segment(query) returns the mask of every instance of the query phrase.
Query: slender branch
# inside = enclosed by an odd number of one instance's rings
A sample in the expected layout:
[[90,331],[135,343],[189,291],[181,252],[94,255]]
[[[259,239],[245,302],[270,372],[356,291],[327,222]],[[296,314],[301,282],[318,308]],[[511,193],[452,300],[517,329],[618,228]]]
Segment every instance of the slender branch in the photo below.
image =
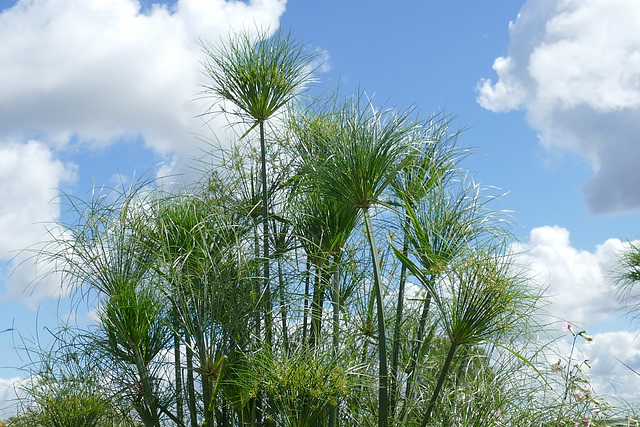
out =
[[271,311],[272,311],[271,302],[269,261],[269,237],[268,214],[268,192],[267,183],[266,160],[266,146],[264,130],[264,120],[259,120],[261,154],[262,206],[263,238],[263,279],[264,299],[265,331],[265,335],[268,346],[273,345]]
[[421,425],[421,427],[426,427],[431,419],[434,406],[447,375],[454,355],[458,347],[458,345],[452,342],[448,352],[447,357],[443,366],[440,373],[436,387],[433,393],[428,406],[425,416]]
[[367,236],[370,246],[373,263],[374,273],[374,290],[377,309],[378,323],[378,342],[379,364],[379,402],[378,427],[386,427],[388,424],[388,411],[389,407],[388,394],[388,375],[386,345],[386,337],[384,317],[384,309],[382,297],[381,274],[380,262],[371,219],[370,213],[368,209],[364,209],[364,217]]

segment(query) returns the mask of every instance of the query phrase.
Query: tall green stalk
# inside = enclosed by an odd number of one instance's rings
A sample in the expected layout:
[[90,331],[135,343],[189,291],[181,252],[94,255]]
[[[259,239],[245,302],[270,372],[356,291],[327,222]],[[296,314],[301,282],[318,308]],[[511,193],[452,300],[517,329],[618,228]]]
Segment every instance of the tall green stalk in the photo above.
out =
[[[306,159],[306,170],[312,174],[320,191],[348,207],[354,208],[363,214],[373,265],[372,305],[374,300],[378,319],[379,397],[378,426],[384,427],[388,426],[388,376],[381,271],[369,208],[376,203],[395,175],[409,160],[413,154],[407,136],[414,125],[408,118],[410,111],[397,114],[390,110],[378,110],[361,93],[341,105],[319,114],[312,112],[310,118],[301,122],[308,127],[301,126],[304,146],[300,151]],[[320,135],[305,133],[309,128],[318,129]]]
[[[466,152],[456,147],[456,141],[460,131],[450,132],[451,119],[447,115],[437,114],[430,117],[423,125],[415,127],[410,137],[416,146],[416,153],[406,165],[397,174],[391,185],[394,194],[401,206],[405,204],[411,209],[415,209],[416,205],[426,198],[431,190],[436,186],[441,187],[446,185],[453,175],[458,166],[459,161]],[[402,264],[400,273],[392,345],[392,355],[390,372],[391,376],[391,412],[395,411],[398,393],[398,367],[400,352],[401,333],[403,321],[406,278],[407,274],[406,264]],[[401,209],[402,214],[400,220],[404,221],[403,228],[402,253],[406,255],[409,249],[409,232],[411,221],[405,209]],[[428,302],[422,313],[416,348],[421,345],[426,313],[428,309]],[[407,393],[409,392],[411,379],[407,383]],[[419,348],[414,351],[414,360]],[[414,372],[412,367],[409,372]]]
[[434,406],[436,401],[439,396],[441,390],[445,380],[455,353],[460,344],[452,343],[450,345],[449,350],[447,356],[443,365],[434,390],[431,398],[427,407],[426,413],[424,417],[422,422],[421,427],[426,427],[429,423],[432,416]]
[[389,407],[388,392],[388,375],[386,345],[386,333],[384,317],[384,303],[382,297],[382,277],[379,256],[369,209],[365,209],[363,214],[365,223],[367,237],[370,246],[374,272],[374,289],[377,312],[378,334],[379,379],[379,397],[378,401],[379,411],[379,426],[386,426],[388,423],[388,411]]
[[[395,411],[398,392],[398,379],[399,375],[398,370],[400,347],[401,333],[401,329],[403,318],[405,293],[406,279],[406,266],[402,263],[400,274],[398,289],[398,295],[396,307],[396,312],[394,326],[394,332],[392,340],[392,348],[391,367],[390,374],[392,383],[390,396],[391,406],[390,411],[393,416]],[[406,254],[408,250],[408,237],[405,230],[404,235],[402,253]]]
[[272,328],[272,306],[270,284],[270,270],[269,247],[269,229],[268,225],[269,221],[268,214],[268,195],[266,163],[266,147],[264,131],[264,120],[260,120],[259,123],[260,136],[261,166],[262,211],[263,239],[263,284],[264,296],[265,330],[266,340],[269,345],[273,345]]
[[255,41],[247,32],[238,34],[220,47],[212,49],[204,45],[202,46],[210,61],[204,63],[205,71],[210,80],[210,84],[204,86],[205,92],[218,99],[230,101],[238,110],[230,112],[252,124],[246,134],[259,125],[260,138],[263,244],[263,280],[265,336],[268,345],[273,345],[272,328],[272,316],[270,280],[269,229],[268,223],[269,201],[266,161],[267,152],[264,128],[265,121],[269,119],[304,90],[312,71],[308,65],[314,55],[305,53],[304,46],[294,41],[289,34],[278,32],[271,37],[266,31],[259,31]]
[[[333,327],[332,338],[333,356],[334,360],[338,360],[340,337],[340,271],[339,267],[340,261],[340,254],[335,254],[332,261],[334,266],[333,270],[332,293],[332,297],[331,297],[333,312]],[[336,427],[338,423],[338,405],[334,405],[330,407],[329,420],[329,427]]]

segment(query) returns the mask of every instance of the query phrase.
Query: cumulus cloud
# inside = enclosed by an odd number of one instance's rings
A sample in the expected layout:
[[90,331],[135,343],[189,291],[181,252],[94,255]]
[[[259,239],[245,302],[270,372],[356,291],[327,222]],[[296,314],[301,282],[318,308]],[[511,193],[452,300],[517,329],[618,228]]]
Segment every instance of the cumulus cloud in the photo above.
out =
[[[527,267],[526,272],[533,282],[546,290],[545,297],[548,304],[545,308],[547,326],[545,330],[549,339],[554,341],[554,345],[545,345],[546,369],[560,359],[560,364],[566,369],[568,364],[580,366],[583,375],[590,380],[594,391],[608,400],[623,399],[637,400],[640,387],[640,377],[628,368],[640,372],[640,331],[626,330],[624,323],[619,321],[626,308],[615,290],[616,284],[612,276],[615,266],[617,254],[628,244],[617,239],[610,239],[599,245],[592,251],[578,250],[571,245],[569,230],[556,226],[544,226],[532,230],[527,242],[513,244],[511,248],[519,264]],[[585,329],[592,340],[587,340],[580,336],[574,341],[571,331],[576,334]],[[601,325],[609,325],[609,330],[603,329]],[[600,329],[592,333],[599,323]]]
[[46,286],[28,289],[43,267],[36,265],[34,258],[21,250],[39,245],[49,238],[47,228],[60,214],[60,206],[57,200],[59,188],[64,184],[71,182],[75,179],[75,165],[64,163],[56,159],[51,149],[44,144],[33,140],[26,143],[9,142],[0,145],[0,201],[0,260],[10,261],[8,268],[9,277],[3,277],[5,285],[5,293],[3,297],[12,299],[28,297],[32,302],[42,297],[55,295],[59,292]]
[[180,0],[172,7],[157,5],[143,13],[137,0],[20,0],[16,5],[0,14],[0,79],[6,83],[0,89],[0,134],[24,137],[38,135],[40,139],[58,147],[68,144],[70,140],[98,144],[106,144],[117,139],[142,137],[153,150],[160,153],[179,153],[192,155],[197,141],[191,133],[203,133],[202,121],[194,118],[206,110],[206,105],[196,101],[202,76],[200,62],[203,58],[198,39],[217,42],[231,29],[277,28],[279,16],[284,12],[285,0],[255,0],[247,3],[221,0]]
[[14,378],[4,379],[0,378],[0,416],[4,416],[9,417],[15,415],[15,401],[19,397],[15,387],[19,387],[23,379],[18,377],[12,377]]
[[588,359],[591,368],[588,372],[593,383],[594,389],[600,394],[627,399],[637,399],[640,388],[640,376],[630,369],[640,372],[640,331],[617,331],[595,334],[592,341],[578,343],[581,354]]
[[574,248],[571,244],[569,230],[556,226],[545,226],[531,230],[529,241],[512,245],[511,249],[516,255],[518,263],[526,267],[526,272],[532,280],[546,290],[545,296],[548,303],[546,310],[554,321],[568,321],[589,327],[599,322],[614,320],[613,316],[624,308],[614,291],[615,283],[610,274],[614,266],[616,253],[624,247],[624,243],[617,239],[610,239],[596,247],[595,251],[591,252]]
[[[202,155],[202,142],[195,135],[211,136],[212,129],[226,128],[227,123],[223,116],[207,117],[208,123],[197,117],[208,109],[211,99],[200,99],[203,54],[198,40],[216,43],[226,39],[230,30],[256,31],[263,28],[278,29],[280,17],[285,9],[286,0],[252,0],[248,2],[217,0],[179,0],[168,6],[160,2],[143,10],[137,0],[18,0],[14,5],[0,12],[0,79],[4,83],[0,89],[0,260],[11,263],[1,270],[5,286],[5,298],[20,298],[29,282],[47,266],[37,264],[25,254],[16,252],[47,239],[45,224],[59,218],[59,208],[55,201],[61,184],[74,179],[74,167],[56,159],[60,150],[74,149],[78,145],[94,148],[122,141],[143,140],[149,149],[168,160],[158,173],[167,175],[191,171],[187,165],[193,158]],[[30,290],[30,301],[61,293],[53,284]],[[224,146],[226,135],[217,135],[216,140]]]
[[8,258],[15,255],[15,251],[29,246],[42,240],[42,228],[60,215],[60,206],[56,201],[61,184],[72,182],[75,178],[75,165],[66,164],[54,158],[52,150],[42,143],[33,140],[26,143],[10,143],[0,144],[0,201],[0,258]]
[[594,214],[600,214],[629,211],[640,208],[640,194],[637,190],[640,179],[640,171],[633,160],[640,156],[640,143],[636,140],[640,130],[640,122],[637,118],[640,113],[640,34],[637,30],[637,24],[640,20],[640,3],[635,0],[569,0],[560,2],[549,0],[529,0],[522,8],[515,22],[510,23],[510,43],[508,56],[496,58],[493,66],[499,80],[483,79],[478,86],[478,101],[483,107],[496,112],[525,109],[529,124],[539,132],[542,145],[575,152],[592,162],[595,173],[581,188],[589,210]]

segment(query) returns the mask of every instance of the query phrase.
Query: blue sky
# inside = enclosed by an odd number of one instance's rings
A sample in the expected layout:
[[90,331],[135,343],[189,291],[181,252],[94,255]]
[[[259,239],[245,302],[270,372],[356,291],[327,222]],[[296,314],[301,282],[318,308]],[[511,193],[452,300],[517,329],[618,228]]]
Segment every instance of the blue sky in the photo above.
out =
[[[326,59],[318,78],[326,85],[340,81],[346,92],[361,88],[380,102],[405,108],[413,104],[426,114],[444,111],[457,116],[455,125],[467,128],[458,142],[478,152],[464,163],[481,183],[507,193],[495,206],[513,211],[514,231],[520,242],[514,244],[540,286],[549,287],[549,311],[559,326],[565,319],[585,326],[596,338],[581,348],[592,362],[594,374],[620,381],[616,390],[623,395],[639,388],[638,380],[616,361],[616,357],[638,370],[640,347],[635,326],[622,317],[609,273],[614,264],[612,256],[625,240],[640,237],[640,144],[637,138],[640,133],[640,4],[635,0],[553,0],[351,1],[260,0],[241,3],[218,0],[183,0],[164,2],[125,0],[0,0],[0,255],[0,331],[13,325],[24,335],[33,336],[60,316],[56,287],[28,287],[34,277],[34,264],[18,251],[46,240],[46,222],[61,218],[57,189],[82,197],[93,184],[115,186],[122,176],[189,172],[188,163],[203,148],[194,134],[211,136],[197,115],[208,106],[197,96],[202,79],[198,38],[216,43],[230,29],[259,25],[287,29]],[[0,394],[20,374],[14,334],[0,333]],[[604,382],[595,384],[604,392],[611,392]],[[212,123],[214,127],[224,123],[220,117]]]

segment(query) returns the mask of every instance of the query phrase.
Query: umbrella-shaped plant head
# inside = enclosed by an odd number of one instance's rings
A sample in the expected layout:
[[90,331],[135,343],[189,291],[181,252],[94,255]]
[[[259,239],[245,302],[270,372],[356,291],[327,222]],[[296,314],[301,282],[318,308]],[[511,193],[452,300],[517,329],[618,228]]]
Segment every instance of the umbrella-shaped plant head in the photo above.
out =
[[473,185],[460,192],[449,193],[441,188],[434,188],[427,199],[406,211],[410,222],[409,238],[412,248],[410,256],[394,248],[395,254],[409,269],[423,287],[435,306],[439,320],[439,326],[450,342],[450,348],[428,406],[422,425],[426,426],[430,421],[433,409],[457,349],[493,339],[500,333],[508,329],[530,304],[532,298],[522,281],[513,271],[510,258],[506,253],[506,239],[509,234],[500,216],[485,206],[488,200],[482,197],[477,186]]
[[440,114],[432,115],[422,126],[416,126],[412,131],[409,138],[414,141],[416,152],[395,177],[391,185],[396,197],[413,207],[422,200],[434,186],[446,184],[455,174],[459,167],[458,162],[468,154],[466,150],[460,148],[456,145],[460,130],[451,131],[452,117]]
[[415,153],[409,137],[415,125],[410,119],[412,109],[400,113],[391,109],[378,109],[362,94],[358,94],[337,108],[333,113],[336,126],[332,135],[327,135],[322,148],[326,156],[318,176],[325,191],[344,202],[365,210],[380,201],[380,196]]
[[[378,109],[363,94],[358,94],[331,110],[324,113],[324,123],[330,123],[331,132],[323,132],[321,136],[309,140],[308,152],[316,154],[309,157],[316,160],[315,164],[309,164],[307,170],[313,173],[316,184],[321,192],[347,206],[353,207],[362,211],[373,262],[373,273],[374,281],[373,296],[376,302],[378,322],[379,388],[379,403],[378,426],[388,426],[388,380],[384,316],[381,283],[381,271],[377,246],[375,240],[370,210],[371,206],[379,202],[384,191],[390,185],[398,171],[409,161],[414,152],[408,137],[415,124],[410,118],[411,110],[399,113],[390,109]],[[314,126],[321,122],[310,121]]]
[[[401,212],[411,211],[428,198],[435,187],[444,187],[451,179],[455,177],[459,161],[466,153],[463,149],[457,148],[456,143],[460,130],[451,130],[452,117],[440,113],[431,116],[420,126],[416,126],[412,131],[409,137],[413,142],[416,153],[396,175],[391,184],[393,194],[399,205]],[[392,341],[393,345],[391,361],[391,412],[395,410],[399,399],[393,398],[398,392],[399,383],[398,378],[398,369],[400,357],[401,330],[400,326],[403,322],[406,279],[406,265],[402,264],[398,286],[397,300],[395,321],[393,325],[394,332]],[[400,216],[405,228],[402,249],[403,254],[408,252],[409,239],[410,214]],[[418,332],[417,343],[421,342],[429,303],[425,300],[423,313]],[[417,209],[422,211],[431,207],[427,204]],[[411,380],[407,384],[407,392],[411,387]],[[416,354],[420,349],[413,349]]]
[[304,44],[294,40],[291,34],[280,31],[271,36],[267,30],[258,30],[255,36],[246,31],[235,34],[227,41],[222,42],[218,46],[202,45],[208,60],[204,63],[205,73],[210,82],[204,86],[205,93],[219,99],[229,101],[235,108],[227,112],[237,116],[254,126],[270,118],[297,95],[305,90],[313,71],[310,64],[315,55],[306,52]]
[[251,124],[245,135],[258,125],[260,132],[262,204],[263,243],[263,265],[265,304],[265,321],[267,342],[271,342],[271,322],[268,314],[270,310],[269,263],[268,198],[264,125],[265,121],[272,117],[298,94],[305,89],[313,70],[310,65],[313,54],[306,53],[303,45],[293,40],[290,33],[277,32],[270,36],[267,31],[259,30],[256,38],[245,31],[234,35],[228,42],[222,43],[217,47],[208,47],[203,44],[203,49],[208,58],[204,63],[205,73],[210,82],[204,86],[204,92],[217,100],[229,102],[234,106],[230,113]]
[[440,325],[450,342],[449,351],[425,415],[422,426],[426,426],[431,418],[433,409],[455,353],[458,348],[477,344],[483,341],[491,341],[511,328],[523,313],[525,308],[532,299],[526,288],[522,285],[522,280],[512,272],[509,256],[482,250],[460,259],[447,271],[438,287],[433,281],[428,281],[435,305],[440,315]]

